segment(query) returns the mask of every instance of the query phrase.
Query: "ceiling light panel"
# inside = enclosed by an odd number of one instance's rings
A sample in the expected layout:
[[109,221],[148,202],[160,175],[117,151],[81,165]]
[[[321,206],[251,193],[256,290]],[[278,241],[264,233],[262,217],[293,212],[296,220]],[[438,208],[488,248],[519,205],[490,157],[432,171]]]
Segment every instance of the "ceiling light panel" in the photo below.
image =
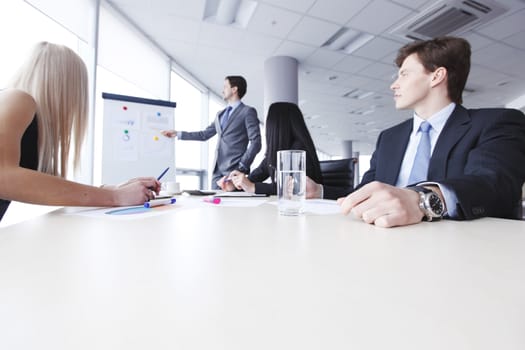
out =
[[207,0],[206,3],[204,13],[204,20],[218,24],[236,26],[244,28],[248,25],[257,7],[257,2],[250,0]]
[[375,37],[371,34],[360,32],[350,28],[343,27],[333,34],[322,46],[331,50],[338,51],[342,51],[349,54],[355,51],[367,43]]

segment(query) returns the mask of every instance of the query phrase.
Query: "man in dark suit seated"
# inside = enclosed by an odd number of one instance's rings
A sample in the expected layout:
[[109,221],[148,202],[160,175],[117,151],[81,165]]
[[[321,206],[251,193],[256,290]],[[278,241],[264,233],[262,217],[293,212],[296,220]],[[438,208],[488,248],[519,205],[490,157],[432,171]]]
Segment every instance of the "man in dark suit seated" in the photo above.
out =
[[215,152],[215,158],[212,179],[212,188],[219,189],[217,182],[224,176],[229,175],[232,171],[237,170],[248,175],[250,167],[255,157],[261,148],[261,140],[259,122],[256,111],[253,107],[246,105],[241,101],[247,90],[247,81],[241,76],[227,76],[224,81],[223,98],[229,104],[226,108],[218,112],[214,121],[205,130],[192,132],[169,130],[161,131],[165,137],[176,137],[182,140],[192,140],[205,141],[218,134],[217,146]]
[[414,109],[413,118],[386,130],[380,134],[370,162],[370,168],[364,175],[358,189],[346,197],[338,199],[344,214],[352,213],[363,221],[384,227],[400,226],[445,218],[465,220],[488,216],[504,218],[517,218],[517,209],[521,196],[521,187],[525,180],[525,116],[518,110],[498,108],[490,109],[467,109],[462,106],[462,93],[469,75],[471,50],[469,43],[462,38],[445,37],[411,43],[399,49],[396,63],[399,68],[398,77],[392,85],[396,109]]

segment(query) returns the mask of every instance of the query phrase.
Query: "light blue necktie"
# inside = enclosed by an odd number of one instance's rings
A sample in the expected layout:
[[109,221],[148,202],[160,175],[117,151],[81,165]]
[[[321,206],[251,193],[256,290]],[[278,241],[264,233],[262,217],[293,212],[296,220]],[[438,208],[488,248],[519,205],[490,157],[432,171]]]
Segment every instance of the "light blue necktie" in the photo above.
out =
[[228,121],[230,113],[232,109],[232,106],[228,106],[222,116],[221,121],[221,129],[224,129]]
[[429,162],[431,154],[431,148],[429,132],[432,127],[430,123],[425,121],[420,124],[419,131],[421,132],[421,136],[411,172],[409,176],[408,183],[409,185],[427,180],[427,176],[428,172]]

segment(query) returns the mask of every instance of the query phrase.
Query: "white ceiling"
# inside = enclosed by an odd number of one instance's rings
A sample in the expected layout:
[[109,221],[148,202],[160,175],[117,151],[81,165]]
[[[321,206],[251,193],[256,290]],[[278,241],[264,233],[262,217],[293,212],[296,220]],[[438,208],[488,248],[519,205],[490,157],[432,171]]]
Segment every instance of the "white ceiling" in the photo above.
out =
[[[243,101],[257,108],[260,120],[264,120],[263,111],[264,63],[270,56],[285,55],[295,57],[299,62],[299,103],[318,149],[332,155],[342,155],[342,140],[353,140],[353,150],[368,155],[373,149],[379,131],[409,117],[410,111],[395,111],[389,87],[397,70],[393,63],[397,49],[407,42],[404,38],[390,34],[391,30],[436,3],[436,1],[410,0],[260,0],[247,27],[219,25],[203,20],[205,0],[110,0],[110,4],[123,14],[160,47],[179,65],[220,96],[224,77],[228,75],[239,74],[248,78],[248,92]],[[474,92],[464,93],[464,104],[468,107],[489,107],[502,106],[525,94],[525,0],[494,0],[508,9],[505,13],[462,34],[473,46],[472,70],[466,87]],[[320,47],[342,26],[373,34],[375,38],[350,55]],[[355,88],[375,93],[361,101],[342,96]]]

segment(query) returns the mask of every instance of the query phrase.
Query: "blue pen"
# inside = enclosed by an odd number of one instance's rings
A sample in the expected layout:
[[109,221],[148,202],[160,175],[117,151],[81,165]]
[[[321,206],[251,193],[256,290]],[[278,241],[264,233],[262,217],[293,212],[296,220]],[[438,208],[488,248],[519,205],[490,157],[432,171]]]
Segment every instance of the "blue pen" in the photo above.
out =
[[[169,167],[168,167],[157,177],[157,181],[161,181],[159,180],[166,174],[169,169]],[[149,188],[148,186],[148,189],[153,190],[154,188],[150,186]]]
[[169,167],[168,167],[158,176],[157,180],[160,181],[160,180],[166,173],[169,169]]
[[176,199],[174,198],[164,198],[160,199],[153,199],[149,201],[144,203],[144,207],[147,208],[151,208],[156,206],[172,204],[176,202]]

